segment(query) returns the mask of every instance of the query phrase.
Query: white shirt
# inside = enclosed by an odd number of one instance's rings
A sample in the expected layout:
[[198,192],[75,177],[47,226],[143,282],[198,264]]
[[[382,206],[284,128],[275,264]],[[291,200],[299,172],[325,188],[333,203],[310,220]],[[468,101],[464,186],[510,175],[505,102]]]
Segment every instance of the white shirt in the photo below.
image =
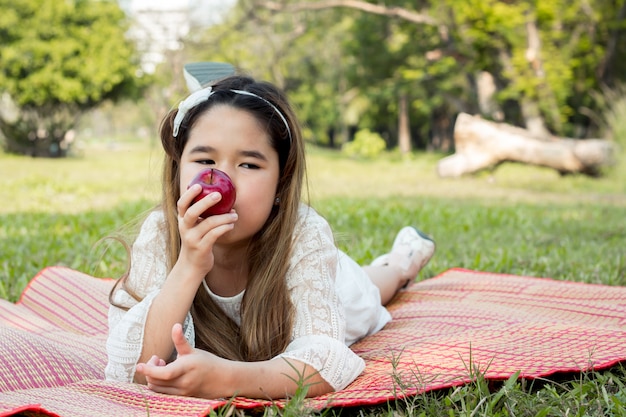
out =
[[[293,250],[286,278],[291,300],[296,310],[294,325],[290,343],[280,357],[298,360],[314,368],[336,390],[343,389],[363,371],[365,364],[348,346],[355,341],[382,328],[391,318],[386,309],[380,305],[380,294],[360,266],[336,248],[329,224],[310,207],[302,205],[299,211],[299,220],[295,229]],[[111,305],[109,312],[109,336],[107,342],[108,363],[105,371],[106,379],[132,382],[136,365],[142,350],[146,318],[151,304],[167,277],[164,221],[163,212],[155,211],[148,216],[132,248],[130,273],[125,286],[131,291],[118,288],[113,297],[114,303],[129,308],[125,310]],[[208,290],[209,294],[236,323],[240,322],[239,312],[243,293],[230,297],[219,297]],[[193,346],[195,337],[193,321],[189,312],[183,326],[186,338]],[[141,301],[136,300],[128,292],[133,292]],[[199,290],[204,291],[209,289],[201,286]]]

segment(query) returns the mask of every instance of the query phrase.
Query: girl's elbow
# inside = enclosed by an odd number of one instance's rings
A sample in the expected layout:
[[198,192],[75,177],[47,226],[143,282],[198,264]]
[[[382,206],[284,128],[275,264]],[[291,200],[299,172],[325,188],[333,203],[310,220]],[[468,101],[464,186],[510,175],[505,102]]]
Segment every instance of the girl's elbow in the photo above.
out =
[[331,393],[335,391],[333,387],[330,384],[320,377],[319,381],[317,381],[307,386],[308,388],[307,393],[307,397],[315,397]]

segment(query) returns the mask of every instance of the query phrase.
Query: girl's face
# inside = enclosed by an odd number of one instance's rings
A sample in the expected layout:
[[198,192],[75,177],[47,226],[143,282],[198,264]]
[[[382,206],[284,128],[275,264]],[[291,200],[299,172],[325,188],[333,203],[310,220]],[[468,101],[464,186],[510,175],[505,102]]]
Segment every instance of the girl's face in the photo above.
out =
[[194,176],[203,169],[216,168],[228,174],[236,188],[236,199],[234,208],[238,215],[234,228],[219,240],[223,243],[237,243],[249,239],[262,228],[270,214],[275,201],[279,176],[279,161],[278,154],[270,144],[270,137],[258,120],[248,112],[226,105],[217,105],[198,117],[190,132],[181,157],[180,174],[180,194],[184,193]]

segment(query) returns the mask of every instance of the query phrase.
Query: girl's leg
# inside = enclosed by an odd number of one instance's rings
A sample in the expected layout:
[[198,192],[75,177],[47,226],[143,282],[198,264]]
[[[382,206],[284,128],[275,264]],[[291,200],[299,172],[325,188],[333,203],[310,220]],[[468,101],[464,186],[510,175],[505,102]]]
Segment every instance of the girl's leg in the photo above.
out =
[[386,305],[404,285],[405,286],[412,277],[408,277],[398,268],[387,265],[381,266],[377,266],[370,265],[362,267],[368,275],[370,279],[379,289],[381,298],[381,304]]
[[371,265],[363,267],[372,281],[379,289],[381,296],[381,304],[386,305],[396,293],[410,281],[414,279],[435,253],[435,243],[430,237],[412,227],[406,227],[400,230],[394,241],[391,251],[387,254],[381,256],[373,261]]

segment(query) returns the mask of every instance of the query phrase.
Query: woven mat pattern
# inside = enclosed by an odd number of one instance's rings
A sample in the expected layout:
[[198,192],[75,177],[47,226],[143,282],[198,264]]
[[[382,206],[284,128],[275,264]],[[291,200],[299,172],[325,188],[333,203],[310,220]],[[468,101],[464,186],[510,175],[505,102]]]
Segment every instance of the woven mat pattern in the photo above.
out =
[[[399,294],[389,306],[393,319],[382,331],[353,345],[353,350],[366,360],[367,366],[363,374],[345,390],[308,400],[308,406],[314,409],[373,405],[435,389],[451,387],[469,382],[478,371],[490,380],[506,379],[519,370],[521,377],[535,378],[561,372],[575,372],[604,369],[626,359],[626,288],[587,284],[456,269],[451,269],[434,278],[413,285]],[[102,381],[105,356],[107,297],[113,281],[93,278],[68,268],[52,267],[44,270],[32,281],[17,305],[0,300],[0,417],[15,415],[25,411],[35,415],[60,416],[117,416],[136,415],[167,416],[204,416],[211,410],[231,403],[238,408],[253,408],[267,406],[273,402],[235,397],[232,401],[188,398],[156,394],[139,385]]]
[[106,359],[103,350],[107,332],[108,293],[114,281],[96,279],[65,268],[48,268],[32,280],[16,305],[0,299],[0,392],[63,385],[88,378],[102,378]]

